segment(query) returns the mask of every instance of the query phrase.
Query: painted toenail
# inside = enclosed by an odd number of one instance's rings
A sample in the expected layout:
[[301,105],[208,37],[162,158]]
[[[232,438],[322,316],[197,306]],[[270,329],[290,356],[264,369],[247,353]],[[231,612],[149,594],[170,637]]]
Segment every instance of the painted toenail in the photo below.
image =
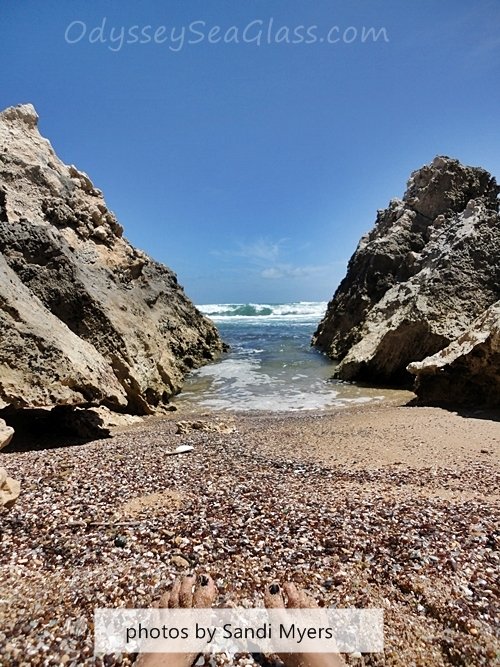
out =
[[279,593],[280,589],[279,585],[277,584],[273,584],[269,586],[269,592],[274,595]]
[[207,576],[205,575],[200,575],[199,580],[201,586],[207,586],[209,582],[209,580]]

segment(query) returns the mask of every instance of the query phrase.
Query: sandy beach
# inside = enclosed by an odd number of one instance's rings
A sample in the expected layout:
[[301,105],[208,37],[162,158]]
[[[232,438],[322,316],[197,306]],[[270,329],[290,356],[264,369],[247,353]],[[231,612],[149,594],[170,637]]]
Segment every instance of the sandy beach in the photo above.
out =
[[[385,654],[346,657],[350,665],[492,665],[498,657],[499,597],[499,477],[500,429],[497,415],[481,412],[465,416],[435,408],[407,407],[393,403],[319,413],[243,414],[232,416],[197,414],[202,421],[222,419],[235,429],[220,433],[195,430],[177,435],[177,421],[195,418],[178,412],[125,429],[110,439],[40,451],[2,453],[2,463],[22,485],[22,493],[15,507],[2,515],[0,650],[2,665],[103,665],[93,657],[93,608],[149,606],[181,571],[208,571],[217,582],[221,607],[230,600],[245,606],[262,605],[263,587],[273,581],[295,580],[322,604],[340,606],[382,606],[385,611]],[[251,656],[217,656],[217,664],[255,665]],[[105,665],[131,665],[134,656],[107,657]],[[182,443],[195,447],[187,454],[172,456],[166,454]]]

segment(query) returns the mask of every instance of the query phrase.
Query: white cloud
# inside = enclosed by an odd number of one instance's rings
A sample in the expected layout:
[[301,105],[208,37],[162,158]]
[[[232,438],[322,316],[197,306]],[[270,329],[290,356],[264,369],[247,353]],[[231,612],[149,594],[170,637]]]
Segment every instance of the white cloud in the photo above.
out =
[[[241,275],[245,274],[248,280],[261,278],[266,281],[305,281],[314,279],[316,281],[327,281],[332,279],[332,275],[336,275],[341,268],[345,270],[346,260],[340,260],[334,261],[328,264],[316,265],[299,265],[286,261],[292,250],[289,246],[290,239],[286,238],[275,240],[263,237],[247,242],[238,242],[235,249],[227,249],[211,252],[225,262],[231,260],[234,264],[234,258],[243,258],[238,264],[237,270]],[[309,242],[296,250],[295,254],[300,258],[302,251],[309,247]]]
[[265,269],[260,273],[261,277],[268,279],[274,279],[283,277],[284,274],[283,274],[282,270],[276,267],[272,267],[270,268]]
[[333,272],[332,271],[332,265],[304,266],[296,266],[289,264],[279,264],[272,267],[269,267],[261,271],[260,276],[265,279],[280,279],[285,278],[289,279],[294,278],[305,278]]
[[284,238],[276,241],[261,237],[249,242],[238,242],[236,249],[212,250],[209,253],[220,258],[228,258],[240,257],[248,259],[251,262],[262,265],[263,263],[276,262],[281,254],[284,246],[288,239]]
[[286,239],[282,239],[277,241],[273,241],[261,238],[251,243],[240,244],[240,249],[235,254],[252,259],[271,261],[275,261],[279,256]]

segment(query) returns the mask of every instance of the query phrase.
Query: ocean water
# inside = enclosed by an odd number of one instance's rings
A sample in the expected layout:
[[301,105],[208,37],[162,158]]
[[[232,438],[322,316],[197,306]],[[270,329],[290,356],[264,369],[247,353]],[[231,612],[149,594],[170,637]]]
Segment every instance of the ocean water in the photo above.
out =
[[203,408],[227,411],[275,411],[316,410],[372,401],[382,401],[390,392],[338,381],[332,378],[334,363],[309,345],[311,338],[326,309],[326,302],[299,302],[282,304],[212,304],[197,306],[203,313],[214,321],[224,341],[231,345],[231,350],[219,361],[192,372],[175,402],[185,408]]

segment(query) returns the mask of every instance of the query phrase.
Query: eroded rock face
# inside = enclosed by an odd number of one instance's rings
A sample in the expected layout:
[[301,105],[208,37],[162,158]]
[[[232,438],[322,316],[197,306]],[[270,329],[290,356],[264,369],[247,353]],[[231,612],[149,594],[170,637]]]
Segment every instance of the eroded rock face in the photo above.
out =
[[0,114],[0,406],[30,407],[64,405],[105,405],[111,409],[145,415],[167,403],[170,397],[179,391],[186,372],[216,357],[223,347],[215,327],[188,300],[172,271],[131,246],[122,236],[122,228],[87,175],[61,162],[48,141],[38,133],[36,112],[30,104],[8,109]]
[[473,322],[469,328],[446,348],[420,362],[409,364],[408,371],[416,376],[415,390],[419,403],[429,405],[443,405],[447,404],[469,406],[500,407],[500,300]]
[[127,405],[126,392],[116,377],[110,364],[92,345],[76,335],[58,318],[54,316],[38,297],[23,282],[8,264],[4,255],[0,254],[0,396],[5,403],[18,407],[29,407],[68,404],[97,403],[108,401],[116,407]]
[[397,384],[412,381],[405,367],[412,361],[419,361],[443,348],[462,333],[472,321],[500,297],[500,223],[498,195],[500,190],[494,178],[483,169],[467,167],[450,158],[438,157],[432,163],[413,173],[403,199],[391,201],[388,208],[379,212],[374,228],[362,239],[349,263],[347,274],[337,290],[313,339],[313,344],[340,362],[334,372],[341,379]]

